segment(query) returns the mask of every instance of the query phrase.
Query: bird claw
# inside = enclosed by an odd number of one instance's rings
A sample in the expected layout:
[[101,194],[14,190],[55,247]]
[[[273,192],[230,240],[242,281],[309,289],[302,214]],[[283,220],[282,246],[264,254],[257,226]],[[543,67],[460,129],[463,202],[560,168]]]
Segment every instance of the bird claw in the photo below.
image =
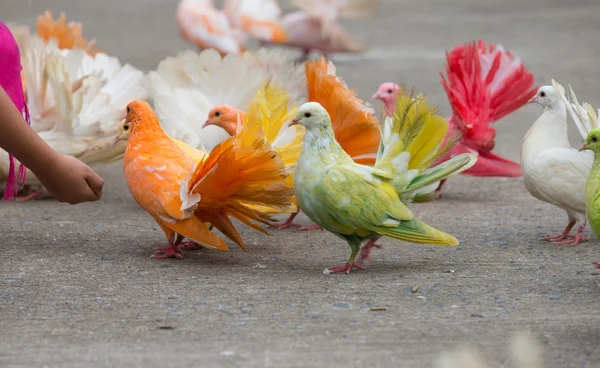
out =
[[346,265],[342,266],[337,266],[329,268],[324,271],[324,274],[331,274],[336,273],[345,272],[348,274],[350,274],[353,268],[363,271],[367,269],[366,268],[362,266],[355,264],[351,264],[347,263]]
[[268,226],[272,227],[277,228],[280,230],[286,229],[290,227],[297,227],[301,228],[303,227],[302,225],[291,222],[286,222],[288,221],[284,222],[283,222],[271,224]]
[[542,237],[538,238],[538,240],[543,241],[549,241],[553,242],[558,241],[565,239],[569,239],[574,238],[574,236],[569,234],[559,234],[557,235]]
[[171,246],[172,247],[164,248],[159,248],[155,249],[155,255],[152,257],[156,259],[175,258],[183,258],[184,252],[176,246],[175,247]]
[[300,227],[299,231],[310,231],[320,229],[320,230],[324,230],[323,228],[318,225],[314,224],[316,225],[306,226],[304,226]]
[[566,245],[575,246],[579,244],[581,242],[590,240],[590,238],[586,237],[580,237],[576,236],[572,238],[574,239],[570,239],[559,241],[553,241],[552,243],[556,245]]
[[600,269],[600,263],[596,262],[592,262],[592,264],[595,268]]

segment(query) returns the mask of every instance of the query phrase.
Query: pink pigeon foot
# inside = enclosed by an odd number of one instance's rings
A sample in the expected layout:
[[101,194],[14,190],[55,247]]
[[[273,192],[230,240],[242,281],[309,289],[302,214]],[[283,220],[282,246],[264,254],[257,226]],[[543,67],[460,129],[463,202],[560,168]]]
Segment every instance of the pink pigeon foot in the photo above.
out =
[[319,229],[322,230],[324,229],[318,225],[314,224],[316,225],[306,226],[300,227],[299,231],[310,231]]
[[379,237],[370,240],[364,245],[360,251],[359,256],[359,258],[357,262],[359,265],[363,265],[370,257],[370,254],[373,248],[382,249],[382,246],[377,244],[376,243],[379,238]]
[[600,263],[596,262],[592,262],[592,266],[593,264],[595,268],[600,269]]
[[553,241],[553,244],[558,245],[569,245],[573,246],[577,245],[581,242],[591,240],[587,237],[583,237],[582,235],[585,225],[580,225],[573,239],[569,239],[560,241]]
[[348,274],[350,274],[353,268],[359,270],[363,271],[367,269],[366,268],[362,266],[355,264],[351,264],[347,263],[346,265],[342,266],[338,266],[332,267],[326,270],[325,273],[328,274],[338,273],[345,272]]
[[557,234],[557,235],[539,238],[538,239],[538,240],[555,242],[560,240],[572,238],[573,236],[570,235],[570,232],[573,227],[576,223],[576,221],[570,221],[567,226],[561,234]]
[[302,227],[302,225],[293,223],[294,218],[298,215],[298,211],[297,213],[293,213],[285,222],[279,223],[270,224],[269,226],[277,228],[281,230],[291,227]]
[[173,237],[169,242],[169,248],[159,248],[155,249],[155,255],[153,256],[155,259],[176,258],[182,258],[184,254],[183,250],[178,248],[183,239],[183,237],[179,235]]

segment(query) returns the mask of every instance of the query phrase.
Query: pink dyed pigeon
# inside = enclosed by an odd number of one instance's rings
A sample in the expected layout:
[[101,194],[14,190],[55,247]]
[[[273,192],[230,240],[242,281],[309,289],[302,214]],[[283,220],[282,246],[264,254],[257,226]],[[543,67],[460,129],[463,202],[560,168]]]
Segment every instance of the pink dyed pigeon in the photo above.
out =
[[[479,155],[475,165],[461,174],[476,176],[515,177],[521,176],[520,165],[497,155],[492,152],[495,145],[495,130],[489,125],[524,105],[536,92],[537,88],[534,84],[534,77],[525,67],[519,59],[500,45],[491,44],[487,45],[481,40],[456,47],[447,55],[446,77],[442,76],[442,84],[448,96],[453,113],[449,120],[450,127],[447,138],[457,132],[461,133],[461,141],[442,159],[444,160],[462,153],[473,153]],[[386,115],[394,114],[396,96],[400,88],[397,84],[387,82],[381,85],[373,97],[382,101]],[[443,181],[438,190],[443,186]]]
[[[21,76],[21,72],[22,68],[20,60],[20,51],[17,43],[11,32],[5,24],[0,21],[0,85],[5,91],[19,111],[23,113],[25,120],[29,123],[29,114],[25,100]],[[9,154],[10,164],[8,177],[3,199],[8,200],[14,197],[18,189],[19,183],[24,183],[26,174],[26,170],[25,166],[21,165],[17,175],[15,172],[15,164],[13,156]]]

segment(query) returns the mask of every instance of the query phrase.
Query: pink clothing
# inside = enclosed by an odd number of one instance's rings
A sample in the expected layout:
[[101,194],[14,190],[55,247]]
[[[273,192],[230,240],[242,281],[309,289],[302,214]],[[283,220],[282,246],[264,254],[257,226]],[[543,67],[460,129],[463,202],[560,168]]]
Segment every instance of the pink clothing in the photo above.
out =
[[[6,25],[0,21],[0,85],[6,92],[19,111],[21,111],[28,125],[30,121],[21,79],[21,72],[22,68],[20,60],[20,53],[18,45],[14,37]],[[6,187],[4,193],[4,200],[8,200],[14,197],[18,189],[18,184],[25,182],[26,168],[21,165],[17,176],[15,173],[15,164],[13,156],[9,154],[10,166]]]

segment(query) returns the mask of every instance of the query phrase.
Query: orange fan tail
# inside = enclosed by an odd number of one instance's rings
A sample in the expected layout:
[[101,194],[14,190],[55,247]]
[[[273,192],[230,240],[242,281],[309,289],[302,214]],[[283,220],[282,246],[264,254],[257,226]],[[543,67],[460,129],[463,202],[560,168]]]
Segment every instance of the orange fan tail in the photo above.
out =
[[380,125],[374,114],[374,110],[365,104],[335,73],[335,67],[332,62],[327,62],[324,58],[306,62],[306,72],[308,91],[308,101],[320,103],[329,113],[336,139],[342,147],[358,164],[374,165],[379,147],[380,137]]
[[208,157],[197,166],[189,182],[189,193],[193,195],[197,194],[201,196],[194,214],[204,221],[209,221],[219,230],[243,248],[243,241],[233,225],[226,216],[233,217],[257,230],[264,231],[251,221],[268,224],[272,221],[268,214],[292,212],[296,207],[292,204],[293,189],[286,185],[285,181],[288,176],[283,162],[278,154],[273,151],[252,147],[240,147],[235,145],[235,138],[232,137],[215,147]]

